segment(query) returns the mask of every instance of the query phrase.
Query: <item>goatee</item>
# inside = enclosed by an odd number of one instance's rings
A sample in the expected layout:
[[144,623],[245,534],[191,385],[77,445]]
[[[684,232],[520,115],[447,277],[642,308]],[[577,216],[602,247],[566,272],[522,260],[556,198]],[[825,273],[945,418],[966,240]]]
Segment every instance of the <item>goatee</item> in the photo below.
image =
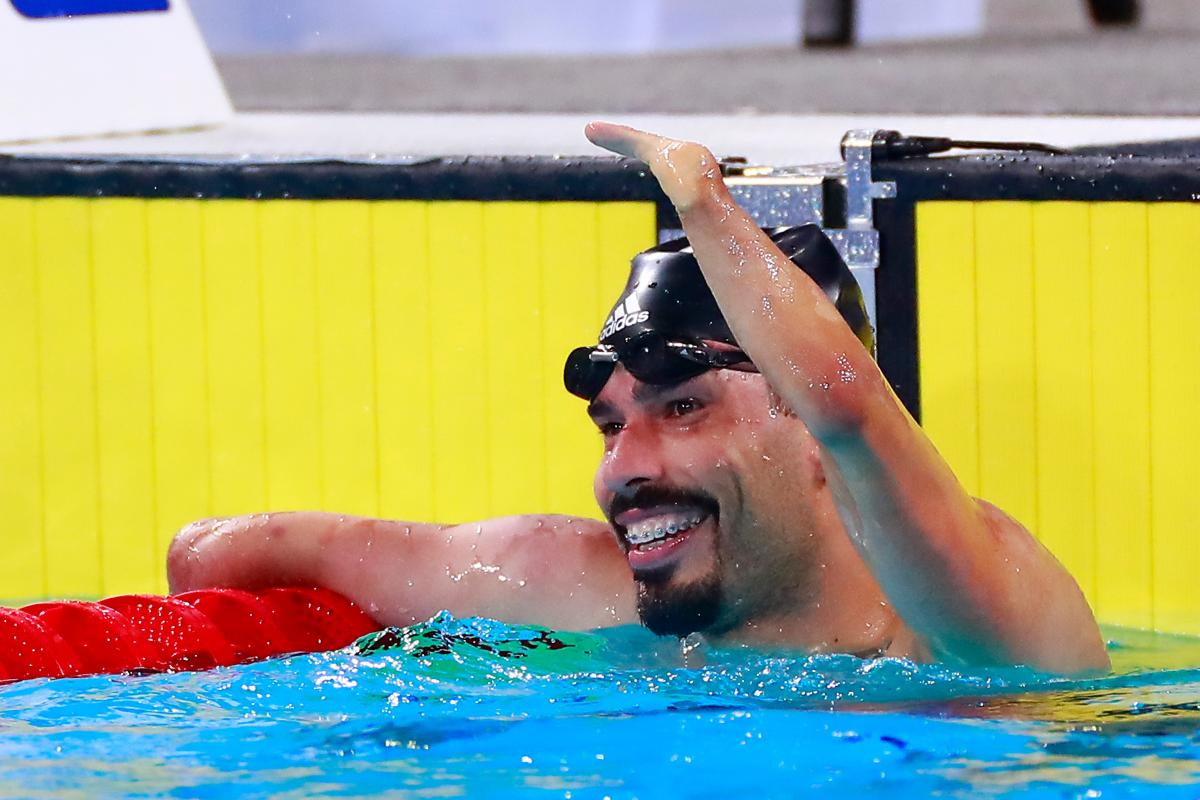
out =
[[695,632],[711,632],[718,620],[723,602],[723,591],[720,579],[716,574],[710,574],[699,580],[675,587],[668,581],[639,582],[638,590],[638,612],[644,626],[656,635],[682,637]]

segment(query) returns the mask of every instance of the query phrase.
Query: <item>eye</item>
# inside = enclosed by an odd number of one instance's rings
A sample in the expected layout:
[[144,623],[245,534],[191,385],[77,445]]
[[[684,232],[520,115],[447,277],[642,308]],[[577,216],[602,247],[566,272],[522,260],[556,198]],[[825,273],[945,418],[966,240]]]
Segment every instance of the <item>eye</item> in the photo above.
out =
[[605,422],[603,423],[597,423],[597,429],[604,438],[611,438],[621,431],[624,427],[623,423],[615,422]]
[[702,403],[694,398],[683,398],[667,403],[666,408],[668,416],[675,417],[685,417],[695,413],[702,408]]

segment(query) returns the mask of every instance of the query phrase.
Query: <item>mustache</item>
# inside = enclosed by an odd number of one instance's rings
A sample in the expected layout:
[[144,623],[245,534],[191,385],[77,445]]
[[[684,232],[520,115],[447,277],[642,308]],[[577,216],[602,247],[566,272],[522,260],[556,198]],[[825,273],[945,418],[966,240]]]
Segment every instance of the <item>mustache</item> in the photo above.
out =
[[628,510],[636,508],[646,508],[654,506],[691,506],[698,507],[714,517],[719,513],[719,505],[716,499],[704,492],[654,484],[641,485],[632,495],[615,495],[607,510],[607,515],[611,525],[618,527],[614,521],[615,517]]

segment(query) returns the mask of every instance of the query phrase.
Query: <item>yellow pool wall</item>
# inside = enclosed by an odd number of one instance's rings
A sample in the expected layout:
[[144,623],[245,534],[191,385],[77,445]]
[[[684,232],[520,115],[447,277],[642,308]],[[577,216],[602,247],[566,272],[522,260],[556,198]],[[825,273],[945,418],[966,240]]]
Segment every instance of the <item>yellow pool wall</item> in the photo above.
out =
[[165,591],[164,552],[173,533],[189,520],[273,509],[318,509],[421,520],[460,521],[512,513],[546,511],[596,516],[590,477],[602,448],[580,402],[562,390],[560,365],[571,347],[593,340],[609,305],[625,282],[630,255],[657,242],[655,206],[647,202],[483,202],[250,200],[4,197],[0,199],[0,409],[1,596],[9,600]]
[[1170,202],[938,201],[919,203],[916,210],[920,389],[923,426],[969,490],[996,503],[1027,525],[1074,574],[1102,623],[1200,635],[1200,551],[1196,540],[1200,503],[1195,481],[1200,472],[1200,345],[1195,322],[1200,304],[1200,204]]
[[[525,202],[169,199],[0,197],[0,409],[1,594],[13,600],[165,590],[164,551],[174,531],[192,519],[273,509],[322,509],[399,518],[457,521],[536,510],[596,516],[589,486],[601,446],[578,401],[561,390],[560,365],[569,348],[591,340],[624,280],[630,255],[656,242],[655,206],[648,202]],[[1200,305],[1200,206],[1188,203],[928,201],[916,208],[918,348],[923,426],[971,492],[995,502],[1031,528],[1074,574],[1103,623],[1200,635],[1200,554],[1194,540],[1200,501],[1193,485],[1200,468],[1200,345],[1193,320]]]

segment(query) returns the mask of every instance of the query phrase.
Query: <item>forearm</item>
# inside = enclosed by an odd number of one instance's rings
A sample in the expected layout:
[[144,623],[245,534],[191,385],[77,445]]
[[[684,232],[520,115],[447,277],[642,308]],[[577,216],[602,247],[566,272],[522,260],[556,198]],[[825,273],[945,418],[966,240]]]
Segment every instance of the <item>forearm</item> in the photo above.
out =
[[645,161],[676,209],[705,278],[736,340],[788,405],[819,439],[842,435],[861,426],[870,399],[891,398],[877,366],[820,287],[802,271],[795,268],[757,224],[730,196],[714,156],[707,148],[607,123],[594,123],[587,128],[588,138],[604,147]]
[[878,367],[821,288],[789,260],[728,193],[721,178],[702,177],[706,185],[695,202],[680,209],[680,217],[702,271],[735,338],[773,388],[819,440],[843,437],[861,430],[868,413],[896,411],[878,402],[892,399]]
[[324,585],[326,576],[323,554],[332,539],[350,518],[315,512],[283,512],[198,521],[187,526],[176,535],[168,552],[167,571],[171,591],[176,593],[200,588],[217,587],[255,588],[268,586],[301,584]]

